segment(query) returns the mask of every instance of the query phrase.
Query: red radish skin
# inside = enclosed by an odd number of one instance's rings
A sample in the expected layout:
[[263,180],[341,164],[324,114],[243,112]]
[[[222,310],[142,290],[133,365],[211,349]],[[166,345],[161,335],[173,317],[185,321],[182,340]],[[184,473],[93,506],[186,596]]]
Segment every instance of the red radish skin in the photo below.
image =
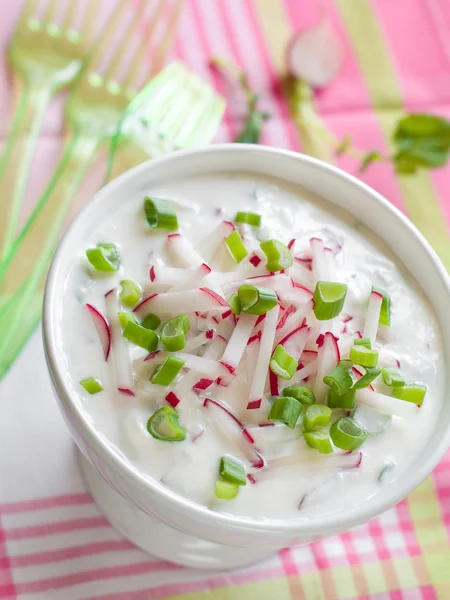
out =
[[256,484],[256,480],[253,475],[249,473],[248,475],[247,473],[247,479],[251,482],[249,483]]
[[224,320],[226,319],[233,314],[230,308],[229,310],[225,311],[222,315],[222,319]]
[[196,390],[203,391],[209,388],[214,382],[214,380],[205,378],[201,378],[193,387],[192,389]]
[[199,433],[198,433],[192,438],[192,442],[195,443],[205,432],[205,430],[202,426],[201,429]]
[[[356,367],[352,367],[352,370],[354,374],[357,378],[358,380],[362,378],[363,377],[363,373]],[[367,386],[369,390],[374,391],[374,389],[372,385],[370,383],[369,386]]]
[[154,266],[151,266],[149,273],[150,281],[153,282],[155,281],[155,270]]
[[105,360],[107,362],[110,354],[111,346],[111,330],[109,325],[104,315],[96,308],[92,305],[87,303],[86,306],[91,315],[100,340]]
[[297,239],[291,239],[288,244],[287,246],[289,250],[291,250],[295,244],[296,240]]
[[172,313],[174,314],[221,310],[224,306],[229,308],[225,300],[213,291],[207,288],[200,288],[197,290],[190,290],[179,292],[170,292],[158,294],[153,294],[148,297],[143,299],[132,311],[144,319],[150,312],[161,313]]
[[229,369],[231,374],[235,375],[235,369],[239,364],[245,351],[247,344],[257,320],[257,315],[243,314],[239,319],[237,324],[233,331],[222,359],[222,363]]
[[258,427],[270,427],[275,426],[275,423],[271,422],[267,422],[263,423],[260,423],[259,422]]
[[165,400],[174,408],[176,408],[180,402],[180,400],[177,395],[173,392],[171,391],[165,396]]
[[181,266],[194,269],[202,265],[205,261],[203,258],[192,245],[189,240],[180,234],[169,234],[167,237],[168,246],[171,253]]
[[254,254],[249,258],[249,262],[255,267],[259,267],[257,266],[261,263],[261,259],[258,255]]
[[247,346],[251,344],[256,341],[260,341],[261,339],[262,332],[260,331],[258,331],[258,333],[250,337],[247,343]]
[[242,432],[243,432],[244,437],[248,440],[250,444],[254,444],[255,441],[254,438],[251,433],[247,428],[244,428]]
[[161,351],[157,350],[155,351],[150,353],[145,357],[144,362],[146,361],[150,361],[154,359],[160,352]]
[[279,396],[279,391],[278,378],[276,374],[274,373],[269,369],[269,376],[270,394],[273,396]]
[[119,386],[118,390],[122,395],[129,396],[135,396],[135,392],[129,388],[120,388]]
[[258,409],[260,408],[262,403],[262,399],[257,399],[259,400],[253,400],[248,402],[247,406],[247,410],[253,410]]
[[278,321],[277,328],[277,330],[281,329],[285,324],[289,316],[296,312],[296,306],[292,305],[286,309],[283,309],[283,311]]

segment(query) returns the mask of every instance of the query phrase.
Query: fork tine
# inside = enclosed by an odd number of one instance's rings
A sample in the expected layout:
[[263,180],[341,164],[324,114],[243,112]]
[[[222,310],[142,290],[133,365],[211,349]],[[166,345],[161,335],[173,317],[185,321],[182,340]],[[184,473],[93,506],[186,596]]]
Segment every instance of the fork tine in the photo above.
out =
[[105,77],[107,79],[112,79],[117,78],[119,68],[124,57],[124,54],[129,46],[131,40],[136,34],[136,28],[147,5],[146,0],[141,0],[138,7],[135,11],[132,21],[128,27],[119,46],[115,51],[114,55],[108,67]]
[[138,76],[148,48],[148,40],[150,39],[162,13],[165,4],[165,0],[158,0],[158,3],[152,15],[148,20],[145,30],[142,37],[142,41],[138,49],[134,60],[129,68],[123,84],[125,88],[139,87]]
[[24,5],[19,18],[19,23],[21,26],[25,26],[30,18],[38,16],[37,15],[38,0],[27,0]]
[[46,23],[51,23],[55,22],[56,11],[57,5],[57,0],[49,0],[49,1],[43,15],[42,20]]
[[[108,21],[101,37],[96,45],[89,61],[91,68],[95,68],[108,52],[108,49],[115,46],[112,45],[112,37],[121,20],[123,14],[128,5],[127,0],[120,0],[119,4],[111,15]],[[92,6],[95,4],[90,0],[89,1],[85,16],[84,21],[88,28],[93,25],[90,23],[86,23],[86,22],[92,15]]]
[[191,127],[190,135],[181,140],[176,140],[176,144],[180,147],[187,147],[205,145],[211,142],[217,130],[225,111],[226,103],[224,99],[217,96],[211,106],[211,110],[203,115],[203,119],[201,119]]
[[[198,135],[207,138],[204,134],[204,129],[208,129],[209,132],[212,128],[209,123],[210,118],[214,117],[218,107],[217,102],[218,99],[211,87],[202,85],[201,88],[197,89],[194,97],[191,96],[191,100],[188,108],[180,121],[181,127],[175,132],[172,135],[175,147],[184,147],[187,145],[192,145],[194,137]],[[213,121],[217,123],[217,116]],[[218,100],[223,104],[223,99]],[[220,116],[224,113],[222,109]]]
[[[92,0],[85,0],[85,7],[78,30],[83,33],[85,40],[92,41],[94,37],[94,25],[96,21],[95,16],[97,8]],[[89,60],[91,62],[93,55],[93,53]],[[105,32],[109,24],[108,20]],[[94,49],[95,52],[95,46]]]
[[167,24],[167,28],[165,34],[156,51],[155,55],[155,59],[151,68],[150,75],[161,69],[172,44],[176,29],[183,5],[184,0],[175,0],[175,5],[172,10],[171,16]]
[[63,24],[62,26],[63,30],[68,30],[72,27],[77,6],[76,0],[69,0],[68,3],[63,20]]

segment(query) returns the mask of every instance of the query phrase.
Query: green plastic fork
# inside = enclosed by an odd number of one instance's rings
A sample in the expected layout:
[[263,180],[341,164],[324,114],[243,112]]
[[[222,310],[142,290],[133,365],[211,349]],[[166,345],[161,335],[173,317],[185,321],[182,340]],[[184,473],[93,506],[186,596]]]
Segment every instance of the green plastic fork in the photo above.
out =
[[[112,123],[108,121],[108,137],[112,138],[109,174],[116,175],[126,169],[150,158],[175,149],[207,144],[213,137],[220,123],[225,107],[225,101],[179,63],[174,63],[161,72],[139,93],[120,117],[110,108],[111,114],[115,114],[116,122],[112,133]],[[26,235],[21,236],[6,270],[0,267],[0,279],[4,295],[10,296],[0,311],[0,329],[4,333],[0,339],[0,378],[5,374],[40,320],[43,288],[48,265],[59,237],[76,188],[85,172],[85,168],[99,143],[98,137],[93,138],[85,132],[81,139],[72,138],[73,150],[68,147],[55,175],[26,226]],[[91,131],[93,123],[92,119],[83,118]],[[81,106],[77,100],[74,110],[80,111]],[[37,258],[36,248],[41,248]]]
[[13,73],[13,85],[16,101],[15,114],[8,138],[0,162],[0,259],[4,258],[11,247],[15,236],[21,208],[26,190],[32,159],[47,106],[53,95],[71,84],[79,74],[87,54],[91,36],[91,26],[95,19],[98,10],[94,3],[88,3],[81,26],[74,25],[77,0],[67,0],[59,25],[55,21],[58,0],[49,0],[42,17],[38,17],[38,1],[28,0],[20,16],[17,28],[9,45],[7,55],[9,65]]

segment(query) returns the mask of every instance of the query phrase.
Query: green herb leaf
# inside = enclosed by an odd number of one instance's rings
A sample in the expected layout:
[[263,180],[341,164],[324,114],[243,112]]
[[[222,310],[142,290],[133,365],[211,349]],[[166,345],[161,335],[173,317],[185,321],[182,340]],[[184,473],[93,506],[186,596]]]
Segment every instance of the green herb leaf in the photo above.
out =
[[336,157],[346,153],[351,147],[352,145],[352,141],[350,137],[351,136],[346,135],[343,140],[339,143],[335,150]]
[[383,160],[383,156],[377,151],[370,151],[363,157],[359,170],[360,173],[364,173],[373,162],[379,161]]

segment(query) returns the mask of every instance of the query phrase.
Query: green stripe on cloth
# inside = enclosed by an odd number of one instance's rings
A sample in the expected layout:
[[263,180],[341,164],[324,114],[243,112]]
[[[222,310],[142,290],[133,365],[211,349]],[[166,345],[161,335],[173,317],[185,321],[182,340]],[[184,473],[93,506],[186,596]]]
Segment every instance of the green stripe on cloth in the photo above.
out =
[[[382,31],[369,1],[350,2],[346,0],[337,0],[337,4],[360,67],[382,129],[388,144],[391,144],[391,135],[399,118],[403,113],[403,97]],[[430,242],[443,261],[450,270],[450,242],[444,219],[430,177],[424,170],[416,175],[398,176],[398,181],[410,218]]]
[[[211,589],[200,592],[195,592],[168,597],[165,600],[201,600],[204,598],[206,600],[260,600],[263,598],[267,600],[271,599],[282,600],[291,600],[291,597],[286,579],[275,579],[275,580],[256,582],[248,584],[234,585],[216,589]],[[318,596],[313,596],[314,600],[322,599]]]

